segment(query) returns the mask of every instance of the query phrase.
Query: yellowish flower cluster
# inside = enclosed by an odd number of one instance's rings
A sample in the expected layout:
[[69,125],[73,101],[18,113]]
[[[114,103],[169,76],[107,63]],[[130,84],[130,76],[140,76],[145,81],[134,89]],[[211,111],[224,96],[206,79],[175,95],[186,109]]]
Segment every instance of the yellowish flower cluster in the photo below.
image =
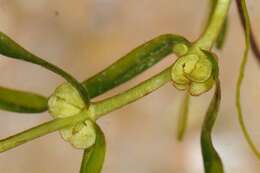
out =
[[211,53],[206,51],[198,50],[196,52],[194,51],[187,54],[177,59],[175,63],[173,65],[171,73],[173,83],[176,88],[180,90],[188,90],[189,93],[194,96],[200,95],[206,92],[211,89],[217,79],[218,73],[218,67],[216,57]]
[[[49,99],[48,103],[49,109],[49,113],[55,118],[63,118],[67,117],[74,116],[80,113],[84,113],[88,114],[89,118],[91,119],[91,105],[86,111],[85,105],[78,92],[71,84],[67,83],[60,85],[57,89],[56,89],[54,93]],[[96,139],[96,137],[95,128],[93,123],[92,120],[86,120],[85,122],[79,123],[73,126],[65,128],[61,130],[60,131],[62,138],[70,143],[76,148],[80,149],[84,149],[88,148],[94,144]]]

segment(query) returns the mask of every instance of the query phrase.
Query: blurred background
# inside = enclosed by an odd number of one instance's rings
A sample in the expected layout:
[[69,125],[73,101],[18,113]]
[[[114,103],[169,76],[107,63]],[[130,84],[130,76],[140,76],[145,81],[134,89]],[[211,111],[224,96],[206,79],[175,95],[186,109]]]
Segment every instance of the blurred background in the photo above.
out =
[[[173,33],[182,35],[192,41],[198,38],[202,30],[206,20],[208,0],[104,0],[79,0],[75,1],[63,0],[0,0],[0,30],[12,37],[19,43],[41,57],[67,70],[79,80],[83,80],[98,72],[140,44],[164,33]],[[104,130],[107,138],[107,154],[103,172],[108,173],[203,173],[203,168],[199,140],[201,125],[205,112],[213,92],[192,99],[187,133],[182,144],[176,140],[176,125],[179,109],[184,93],[176,90],[169,83],[150,95],[134,103],[107,115],[98,122]],[[235,106],[235,86],[244,45],[244,39],[234,1],[229,14],[230,20],[228,35],[224,49],[216,52],[219,57],[223,96],[219,116],[217,120],[213,135],[214,143],[223,160],[226,172],[259,173],[260,169],[260,163],[252,153],[245,141],[239,128]],[[73,149],[68,143],[64,142],[57,132],[45,136],[9,151],[0,154],[0,173],[45,173],[56,172],[71,173],[79,171],[82,151]],[[0,85],[12,88],[34,91],[48,96],[54,91],[55,87],[63,82],[60,77],[37,66],[23,62],[5,58],[0,56]],[[246,116],[246,124],[255,142],[260,150],[260,130],[259,123],[260,79],[256,78],[260,73],[259,66],[251,54],[243,87],[242,100],[244,112]],[[51,119],[48,113],[38,114],[19,114],[0,111],[0,138],[6,137]],[[135,79],[104,95],[93,100],[99,100],[122,91],[157,73],[174,61],[175,56],[169,56],[165,60]],[[249,0],[248,4],[253,26],[255,31],[260,31],[260,1],[254,0]],[[257,38],[260,44],[260,32],[255,32]]]

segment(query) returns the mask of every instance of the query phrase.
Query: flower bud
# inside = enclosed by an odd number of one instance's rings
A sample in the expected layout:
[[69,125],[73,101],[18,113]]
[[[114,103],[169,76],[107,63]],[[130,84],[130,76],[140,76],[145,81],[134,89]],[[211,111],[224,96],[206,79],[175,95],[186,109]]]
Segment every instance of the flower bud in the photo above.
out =
[[171,73],[173,84],[177,89],[182,90],[188,90],[190,94],[195,96],[206,92],[211,89],[218,75],[218,65],[216,61],[216,59],[213,54],[207,51],[202,50],[198,53],[188,54],[183,56],[176,60],[176,61],[173,65]]
[[96,139],[96,135],[94,125],[92,121],[91,120],[87,120],[83,123],[79,123],[74,126],[63,129],[60,131],[62,138],[66,141],[70,142],[72,145],[73,146],[78,149],[85,149],[90,147],[94,144]]
[[77,114],[82,113],[86,113],[91,120],[87,120],[84,122],[79,123],[73,126],[65,128],[60,130],[60,133],[63,139],[68,142],[73,146],[78,149],[84,149],[88,148],[94,144],[96,139],[95,127],[92,121],[94,116],[94,111],[91,105],[88,108],[88,110],[86,110],[85,104],[77,90],[70,84],[69,83],[65,83],[58,87],[49,99],[48,103],[49,109],[49,113],[55,118],[64,118],[77,115]]
[[75,115],[82,111],[85,107],[84,101],[81,98],[78,92],[71,84],[67,83],[60,85],[55,91],[53,95],[49,98],[48,104],[49,108],[49,113],[55,118],[63,118]]

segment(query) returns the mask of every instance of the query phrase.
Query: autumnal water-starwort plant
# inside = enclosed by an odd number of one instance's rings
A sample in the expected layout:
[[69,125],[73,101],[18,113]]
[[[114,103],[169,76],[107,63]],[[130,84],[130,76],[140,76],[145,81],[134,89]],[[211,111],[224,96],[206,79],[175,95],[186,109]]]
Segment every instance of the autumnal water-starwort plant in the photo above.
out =
[[[210,0],[210,11],[205,29],[196,41],[192,42],[179,35],[169,34],[163,34],[139,46],[102,71],[87,80],[80,82],[71,75],[62,69],[29,52],[5,34],[0,31],[0,53],[7,58],[12,58],[25,61],[39,65],[59,75],[67,81],[56,88],[51,96],[45,97],[35,93],[0,87],[0,108],[3,110],[21,113],[37,113],[48,111],[54,120],[42,124],[4,139],[0,140],[0,152],[4,152],[37,138],[55,131],[59,131],[62,138],[76,149],[84,150],[80,171],[82,173],[98,173],[102,172],[102,167],[105,160],[106,147],[105,134],[96,122],[100,118],[110,112],[120,108],[137,100],[154,91],[169,82],[177,89],[186,92],[178,122],[177,138],[182,141],[187,124],[188,113],[190,96],[199,96],[215,87],[215,92],[209,105],[205,117],[201,130],[201,148],[204,165],[204,169],[206,173],[224,173],[224,167],[220,157],[212,142],[211,135],[221,102],[221,87],[219,77],[219,71],[218,58],[212,48],[221,49],[224,45],[226,34],[228,27],[228,14],[231,0]],[[238,74],[236,97],[236,104],[238,115],[238,119],[243,133],[250,147],[257,157],[260,159],[260,154],[256,147],[247,130],[243,118],[242,107],[240,102],[241,96],[240,97],[242,83],[249,50],[251,46],[256,58],[260,61],[259,51],[251,28],[245,0],[236,0],[241,22],[245,32],[245,48],[240,70]],[[97,102],[93,102],[92,98],[100,95],[135,77],[172,53],[176,54],[178,58],[168,67],[167,67],[158,74],[121,93]]]

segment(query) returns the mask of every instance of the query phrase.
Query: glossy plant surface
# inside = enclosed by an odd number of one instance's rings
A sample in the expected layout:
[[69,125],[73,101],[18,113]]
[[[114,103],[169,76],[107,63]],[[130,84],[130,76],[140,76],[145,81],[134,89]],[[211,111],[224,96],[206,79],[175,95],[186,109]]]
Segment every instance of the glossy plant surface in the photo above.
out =
[[[84,150],[80,171],[82,173],[101,173],[106,155],[106,145],[105,132],[97,125],[97,120],[114,111],[142,98],[158,89],[168,83],[172,84],[176,89],[181,90],[187,93],[183,102],[178,123],[177,139],[182,140],[185,134],[189,115],[191,112],[189,110],[190,96],[200,96],[215,88],[215,92],[209,105],[202,106],[207,110],[201,129],[201,136],[200,141],[205,173],[220,173],[225,172],[224,163],[212,140],[212,134],[214,125],[217,118],[221,101],[221,89],[219,75],[221,72],[219,62],[219,58],[214,48],[220,49],[224,47],[224,43],[228,28],[228,13],[230,8],[231,0],[212,0],[210,3],[210,11],[205,29],[199,37],[195,40],[189,40],[184,36],[173,34],[164,34],[156,37],[142,44],[134,49],[114,63],[92,77],[85,80],[81,83],[72,75],[61,68],[38,56],[22,46],[4,33],[0,31],[0,52],[4,58],[9,58],[29,62],[37,65],[55,73],[64,79],[65,83],[57,87],[51,95],[46,97],[36,93],[22,90],[12,89],[1,87],[0,108],[6,111],[21,113],[38,113],[48,111],[54,119],[9,137],[0,140],[0,152],[5,152],[18,146],[26,143],[40,137],[59,130],[62,138],[77,149]],[[253,44],[252,49],[258,59],[256,41],[252,33],[250,21],[245,0],[236,1],[239,10],[240,16],[245,32],[245,49],[241,64],[236,87],[236,104],[239,123],[246,140],[250,147],[257,157],[260,155],[257,148],[246,127],[241,102],[241,88],[244,77],[245,68],[247,63],[249,50]],[[135,77],[162,60],[162,59],[171,54],[175,54],[177,59],[166,66],[162,68],[160,72],[145,80],[121,92],[97,101],[92,99],[118,86]]]

